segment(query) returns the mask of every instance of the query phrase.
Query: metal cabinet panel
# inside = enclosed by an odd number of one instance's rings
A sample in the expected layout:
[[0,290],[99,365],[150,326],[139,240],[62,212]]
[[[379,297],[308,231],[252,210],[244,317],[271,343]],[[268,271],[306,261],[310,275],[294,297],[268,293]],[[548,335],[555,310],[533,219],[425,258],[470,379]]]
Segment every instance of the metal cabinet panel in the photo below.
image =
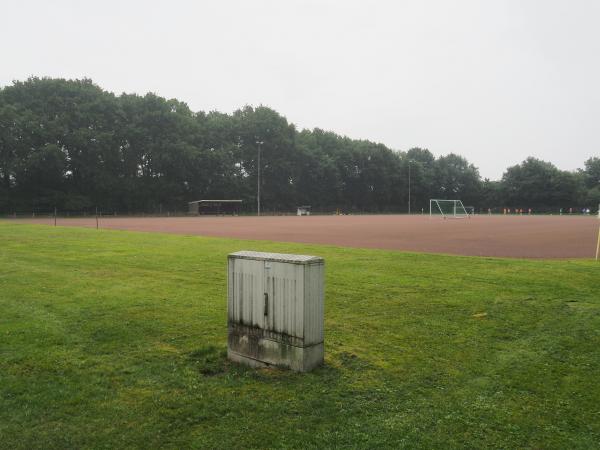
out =
[[265,261],[265,281],[269,304],[267,320],[265,324],[265,329],[303,339],[304,326],[303,307],[304,297],[304,274],[305,266],[302,265]]
[[304,314],[304,325],[303,337],[306,345],[316,344],[323,342],[324,338],[324,264],[312,264],[305,266],[305,275],[304,280],[305,288],[303,314]]
[[249,326],[262,327],[264,323],[263,313],[264,281],[264,263],[261,261],[256,261],[245,259],[235,259],[230,263],[229,270],[229,285],[231,290],[229,295],[228,304],[230,308],[228,312],[229,320],[235,322]]

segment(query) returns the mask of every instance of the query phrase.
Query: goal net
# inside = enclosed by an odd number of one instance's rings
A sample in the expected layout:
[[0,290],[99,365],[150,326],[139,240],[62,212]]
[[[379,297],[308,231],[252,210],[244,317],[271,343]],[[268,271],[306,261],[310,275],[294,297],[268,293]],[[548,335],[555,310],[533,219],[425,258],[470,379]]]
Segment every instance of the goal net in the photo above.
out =
[[441,215],[444,219],[449,218],[468,218],[469,214],[463,204],[461,200],[432,199],[430,201],[430,216]]

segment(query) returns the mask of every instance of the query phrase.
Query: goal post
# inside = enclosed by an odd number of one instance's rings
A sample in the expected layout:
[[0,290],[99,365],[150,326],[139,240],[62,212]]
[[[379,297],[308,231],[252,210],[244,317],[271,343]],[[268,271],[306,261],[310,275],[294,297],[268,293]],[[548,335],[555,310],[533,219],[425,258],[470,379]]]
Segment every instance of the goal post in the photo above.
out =
[[449,218],[469,218],[470,216],[467,210],[464,206],[461,200],[435,199],[430,199],[430,217],[437,215],[441,215],[444,219]]

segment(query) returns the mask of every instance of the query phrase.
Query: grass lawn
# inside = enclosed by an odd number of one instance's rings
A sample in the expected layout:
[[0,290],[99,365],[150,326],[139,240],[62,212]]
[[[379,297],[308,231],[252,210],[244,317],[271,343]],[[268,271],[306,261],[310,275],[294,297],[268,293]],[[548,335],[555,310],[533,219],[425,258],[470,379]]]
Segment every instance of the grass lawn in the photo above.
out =
[[[590,261],[532,261],[418,254],[321,246],[14,224],[0,221],[0,447],[10,449],[56,448],[323,447],[459,448],[536,448],[577,449],[600,447],[600,264]],[[274,369],[251,370],[226,361],[226,254],[240,249],[315,254],[326,259],[325,366],[306,375]]]

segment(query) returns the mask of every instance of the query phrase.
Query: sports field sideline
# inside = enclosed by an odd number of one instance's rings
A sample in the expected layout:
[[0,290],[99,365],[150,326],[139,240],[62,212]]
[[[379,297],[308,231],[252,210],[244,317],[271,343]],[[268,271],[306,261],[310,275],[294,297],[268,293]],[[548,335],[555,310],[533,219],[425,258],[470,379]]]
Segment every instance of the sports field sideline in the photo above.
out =
[[[335,245],[341,246],[477,256],[528,258],[594,258],[599,222],[594,216],[475,216],[469,219],[454,220],[424,215],[350,215],[346,216],[310,216],[306,217],[286,216],[242,217],[102,217],[99,221],[100,228],[248,239]],[[96,219],[91,218],[58,218],[57,225],[64,226],[96,227]],[[38,218],[17,221],[27,223],[54,224],[54,218]]]

